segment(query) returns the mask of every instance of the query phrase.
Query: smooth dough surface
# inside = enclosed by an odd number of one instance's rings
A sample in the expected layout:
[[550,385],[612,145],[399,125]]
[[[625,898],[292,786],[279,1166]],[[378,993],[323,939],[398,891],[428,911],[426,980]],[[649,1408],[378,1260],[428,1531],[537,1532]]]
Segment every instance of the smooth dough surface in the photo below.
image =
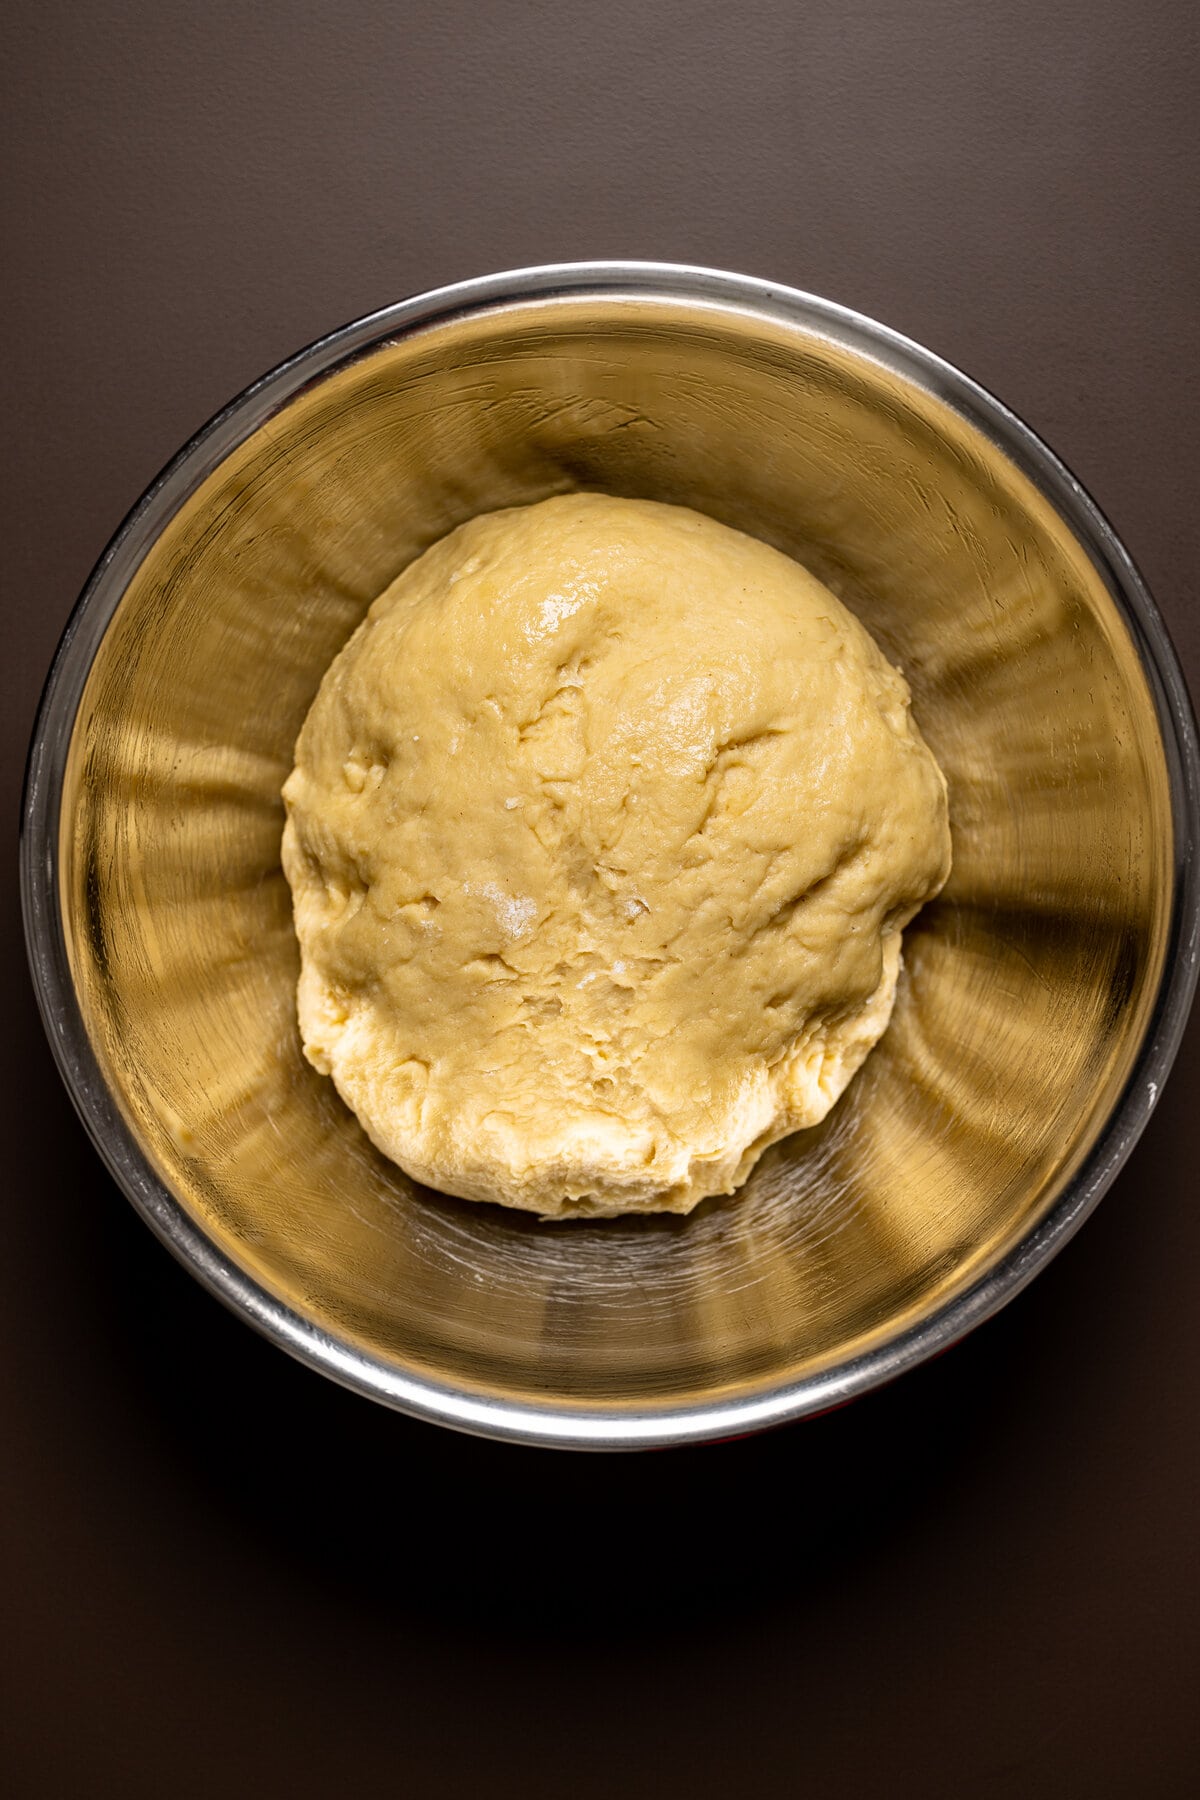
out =
[[903,926],[947,878],[950,854],[945,781],[910,717],[907,684],[837,597],[787,556],[685,508],[586,494],[479,517],[438,542],[388,588],[327,672],[297,742],[283,849],[302,957],[298,1012],[307,1057],[332,1079],[377,1146],[416,1179],[453,1194],[555,1215],[691,1209],[703,1196],[733,1191],[771,1141],[823,1118],[886,1027],[894,1001]]

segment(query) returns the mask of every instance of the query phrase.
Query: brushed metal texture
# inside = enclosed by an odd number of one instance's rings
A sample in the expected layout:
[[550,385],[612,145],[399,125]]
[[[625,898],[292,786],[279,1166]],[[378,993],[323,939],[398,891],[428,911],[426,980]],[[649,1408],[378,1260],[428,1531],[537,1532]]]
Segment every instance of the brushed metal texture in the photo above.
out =
[[[402,303],[332,334],[247,391],[171,463],[107,550],[68,628],[46,691],[31,753],[23,837],[24,902],[34,980],[60,1068],[95,1141],[134,1204],[201,1280],[285,1347],[341,1381],[411,1412],[468,1430],[539,1443],[621,1448],[729,1435],[832,1406],[949,1344],[1026,1282],[1095,1204],[1146,1121],[1174,1053],[1196,977],[1197,737],[1181,675],[1154,607],[1118,539],[1076,482],[1024,425],[966,377],[888,329],[822,300],[741,277],[659,264],[579,264],[488,277]],[[780,546],[832,585],[908,675],[920,724],[949,779],[955,865],[949,885],[906,934],[906,969],[891,1029],[827,1122],[772,1149],[741,1192],[687,1217],[552,1225],[419,1190],[380,1156],[300,1050],[293,1005],[298,956],[278,850],[292,743],[325,668],[379,591],[424,547],[470,516],[576,487],[685,503]]]

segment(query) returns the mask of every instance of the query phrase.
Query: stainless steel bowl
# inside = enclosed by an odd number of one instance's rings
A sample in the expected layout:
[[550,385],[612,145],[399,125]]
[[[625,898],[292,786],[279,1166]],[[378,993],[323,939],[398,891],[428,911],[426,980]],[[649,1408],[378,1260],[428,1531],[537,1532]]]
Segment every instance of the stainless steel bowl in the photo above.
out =
[[[67,629],[47,686],[31,752],[22,847],[31,964],[49,1036],[71,1095],[108,1166],[148,1222],[203,1282],[285,1348],[342,1382],[405,1410],[470,1431],[543,1444],[623,1447],[721,1437],[818,1411],[889,1378],[959,1337],[1020,1289],[1093,1208],[1145,1124],[1175,1052],[1197,971],[1197,741],[1185,688],[1161,622],[1123,546],[1069,473],[1016,418],[961,373],[877,323],[800,293],[723,273],[647,264],[588,264],[504,274],[418,297],[345,327],[261,380],[196,437],[139,503],[102,558]],[[837,588],[909,675],[920,722],[949,778],[956,857],[952,882],[909,932],[903,988],[888,1035],[825,1125],[774,1148],[741,1193],[684,1219],[552,1225],[419,1191],[380,1157],[299,1049],[292,996],[298,961],[278,849],[292,742],[325,667],[377,593],[425,546],[471,515],[576,486],[685,502],[783,547]]]

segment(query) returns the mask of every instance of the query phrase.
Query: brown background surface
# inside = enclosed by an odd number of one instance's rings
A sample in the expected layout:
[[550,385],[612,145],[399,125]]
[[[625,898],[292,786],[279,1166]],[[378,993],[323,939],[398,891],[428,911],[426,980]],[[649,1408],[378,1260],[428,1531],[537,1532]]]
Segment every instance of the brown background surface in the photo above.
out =
[[[534,1795],[1181,1796],[1200,1792],[1200,1331],[1200,1220],[1193,1153],[1200,1044],[1196,1023],[1152,1126],[1100,1212],[1035,1286],[962,1348],[850,1410],[748,1443],[627,1458],[589,1458],[476,1444],[391,1415],[295,1366],[206,1297],[159,1249],[101,1171],[53,1074],[24,971],[11,864],[3,888],[5,1156],[0,1357],[3,1783],[14,1796]],[[1200,683],[1196,416],[1200,359],[1196,14],[1189,0],[773,4],[333,3],[89,4],[17,0],[9,7],[4,139],[2,780],[11,821],[37,692],[74,597],[119,518],[184,437],[261,370],[345,318],[441,281],[533,261],[622,255],[698,261],[783,279],[875,314],[960,363],[1026,416],[1090,485],[1144,567],[1197,689]],[[465,1490],[474,1525],[449,1524],[448,1498]]]

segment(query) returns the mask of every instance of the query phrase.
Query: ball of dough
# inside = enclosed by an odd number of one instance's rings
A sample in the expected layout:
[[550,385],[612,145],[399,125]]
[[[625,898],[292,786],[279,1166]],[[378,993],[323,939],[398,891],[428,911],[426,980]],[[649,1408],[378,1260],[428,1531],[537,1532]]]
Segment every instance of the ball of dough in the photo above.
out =
[[886,1027],[894,1001],[903,926],[948,875],[946,783],[910,717],[907,684],[834,594],[783,553],[684,508],[582,493],[476,518],[436,544],[387,588],[326,674],[297,742],[283,849],[302,955],[298,1013],[307,1057],[332,1079],[377,1146],[414,1178],[451,1193],[557,1216],[689,1210],[704,1196],[733,1191],[773,1140],[822,1119]]

